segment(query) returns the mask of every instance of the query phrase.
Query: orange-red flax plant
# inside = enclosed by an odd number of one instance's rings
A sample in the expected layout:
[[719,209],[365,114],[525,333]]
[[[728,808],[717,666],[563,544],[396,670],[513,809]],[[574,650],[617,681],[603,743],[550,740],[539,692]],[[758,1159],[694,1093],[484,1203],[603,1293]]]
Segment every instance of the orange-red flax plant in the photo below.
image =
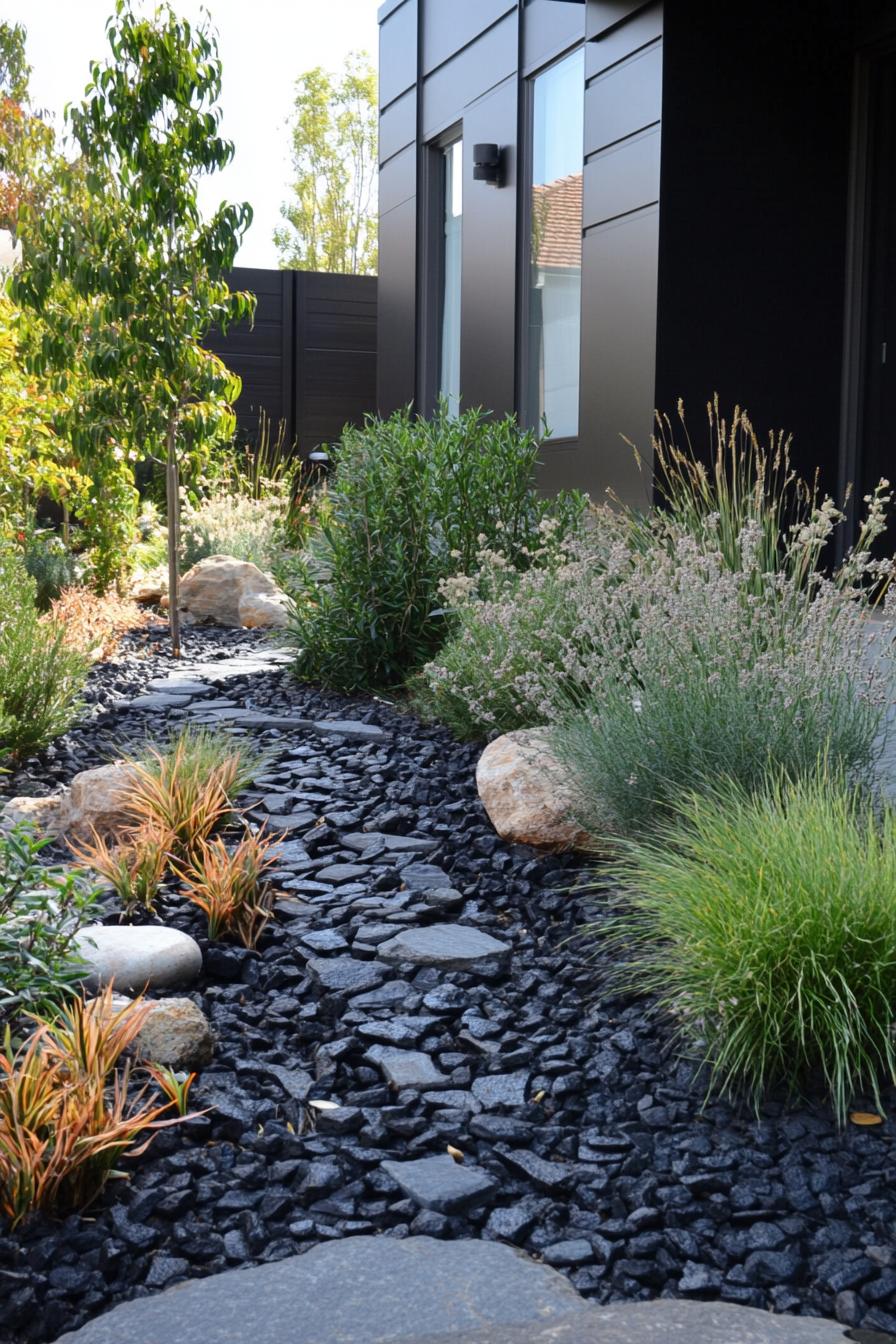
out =
[[112,886],[122,903],[125,915],[130,916],[138,910],[153,913],[156,898],[174,842],[172,834],[151,817],[122,836],[117,844],[112,844],[93,828],[90,841],[69,840],[69,849],[76,861],[97,874]]
[[271,916],[273,904],[273,892],[266,879],[266,873],[276,862],[275,844],[283,837],[247,832],[240,843],[230,850],[220,837],[202,843],[191,862],[178,873],[184,883],[186,897],[203,910],[208,920],[208,932],[211,939],[227,936],[236,937],[246,948],[254,948]]
[[131,785],[129,790],[128,809],[136,825],[152,822],[171,833],[173,856],[186,860],[206,841],[214,829],[231,814],[233,797],[239,788],[242,763],[238,749],[210,760],[194,749],[196,744],[184,734],[167,748],[149,747],[145,761],[131,761]]
[[99,1195],[121,1156],[134,1157],[145,1151],[156,1129],[179,1122],[180,1117],[161,1119],[172,1103],[148,1100],[146,1089],[131,1093],[131,1062],[120,1063],[122,1054],[134,1040],[145,1021],[150,1007],[138,1001],[118,1011],[113,1009],[111,987],[91,1002],[76,1000],[64,1007],[53,1021],[36,1019],[33,1034],[14,1051],[8,1030],[0,1054],[0,1212],[14,1228],[33,1210],[64,1212],[85,1207]]

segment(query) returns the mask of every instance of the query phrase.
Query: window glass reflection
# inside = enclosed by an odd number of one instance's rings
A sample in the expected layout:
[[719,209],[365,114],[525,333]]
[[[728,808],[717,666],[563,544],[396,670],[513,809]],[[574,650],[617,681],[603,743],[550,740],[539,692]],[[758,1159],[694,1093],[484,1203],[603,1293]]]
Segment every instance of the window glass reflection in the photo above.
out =
[[460,340],[461,284],[462,204],[462,141],[458,140],[443,150],[443,186],[444,216],[443,249],[443,284],[441,322],[440,367],[440,395],[446,399],[450,415],[458,415],[460,407]]
[[528,359],[528,420],[535,426],[543,420],[554,437],[574,437],[578,434],[582,233],[584,80],[584,53],[579,49],[535,78],[533,94]]

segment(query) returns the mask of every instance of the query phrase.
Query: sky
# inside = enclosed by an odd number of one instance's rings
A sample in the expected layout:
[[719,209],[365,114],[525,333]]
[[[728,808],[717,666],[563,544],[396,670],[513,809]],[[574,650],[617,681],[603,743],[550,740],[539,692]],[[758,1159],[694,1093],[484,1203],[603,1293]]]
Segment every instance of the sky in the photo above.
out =
[[[238,265],[276,267],[278,258],[271,234],[281,222],[280,205],[285,200],[290,179],[290,146],[287,125],[296,77],[318,64],[336,72],[350,50],[365,50],[376,64],[378,0],[205,0],[217,30],[223,68],[222,133],[236,144],[234,159],[226,169],[201,183],[201,199],[208,208],[225,199],[250,202],[255,216],[237,257]],[[26,25],[33,104],[53,114],[57,129],[61,129],[63,106],[81,96],[89,78],[89,63],[106,54],[105,23],[113,7],[112,0],[2,0],[2,18]],[[173,0],[176,11],[195,21],[202,6],[195,0]]]

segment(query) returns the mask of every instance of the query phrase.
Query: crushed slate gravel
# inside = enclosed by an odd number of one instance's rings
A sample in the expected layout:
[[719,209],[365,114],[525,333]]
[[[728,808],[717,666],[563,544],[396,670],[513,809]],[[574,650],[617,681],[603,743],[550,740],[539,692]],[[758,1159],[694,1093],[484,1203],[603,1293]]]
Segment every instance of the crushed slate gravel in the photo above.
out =
[[[257,816],[299,817],[281,854],[277,885],[288,894],[257,952],[207,941],[199,914],[169,893],[159,916],[196,936],[204,952],[204,972],[191,995],[208,1015],[217,1038],[216,1058],[194,1087],[192,1101],[210,1112],[160,1136],[84,1216],[36,1217],[14,1235],[0,1233],[0,1344],[44,1344],[121,1300],[239,1265],[279,1259],[329,1239],[367,1233],[503,1239],[560,1268],[583,1294],[599,1303],[667,1296],[717,1299],[798,1314],[834,1316],[846,1325],[896,1334],[896,1195],[893,1125],[838,1131],[824,1102],[769,1101],[758,1117],[724,1100],[707,1102],[695,1067],[672,1051],[668,1025],[646,1014],[644,1004],[605,996],[596,967],[568,940],[591,910],[572,890],[581,869],[577,860],[506,845],[496,837],[478,801],[473,773],[479,750],[379,699],[333,695],[295,682],[283,667],[228,681],[214,692],[258,717],[348,721],[340,733],[235,723],[271,749],[270,763],[246,800]],[[3,783],[2,794],[46,792],[162,727],[164,712],[126,708],[150,683],[178,671],[159,637],[129,636],[118,659],[91,672],[87,715],[64,738]],[[511,951],[464,968],[379,959],[378,948],[409,930],[459,924],[487,934]],[[263,641],[246,632],[188,631],[187,664],[253,656]],[[188,700],[166,713],[171,725],[195,715],[203,700]],[[463,1155],[464,1175],[440,1159],[446,1156],[449,1145]],[[332,1110],[309,1107],[314,1099],[338,1103]]]

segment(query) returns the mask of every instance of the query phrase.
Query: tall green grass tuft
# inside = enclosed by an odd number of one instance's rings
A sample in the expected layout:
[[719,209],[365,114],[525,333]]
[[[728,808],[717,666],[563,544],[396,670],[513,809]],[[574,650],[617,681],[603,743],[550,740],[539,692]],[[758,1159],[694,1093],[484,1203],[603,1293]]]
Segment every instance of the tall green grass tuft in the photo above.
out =
[[681,1040],[705,1058],[713,1088],[748,1095],[757,1105],[772,1087],[783,1085],[793,1092],[821,1081],[841,1124],[853,1098],[867,1088],[879,1102],[880,1084],[896,1081],[893,1023],[896,1000],[896,811],[887,806],[878,818],[868,797],[822,766],[799,781],[771,780],[753,794],[732,783],[719,785],[710,795],[691,795],[651,839],[622,841],[619,858],[608,877],[620,887],[625,912],[594,924],[590,932],[615,965],[611,979],[620,990],[652,995],[676,1023]]

